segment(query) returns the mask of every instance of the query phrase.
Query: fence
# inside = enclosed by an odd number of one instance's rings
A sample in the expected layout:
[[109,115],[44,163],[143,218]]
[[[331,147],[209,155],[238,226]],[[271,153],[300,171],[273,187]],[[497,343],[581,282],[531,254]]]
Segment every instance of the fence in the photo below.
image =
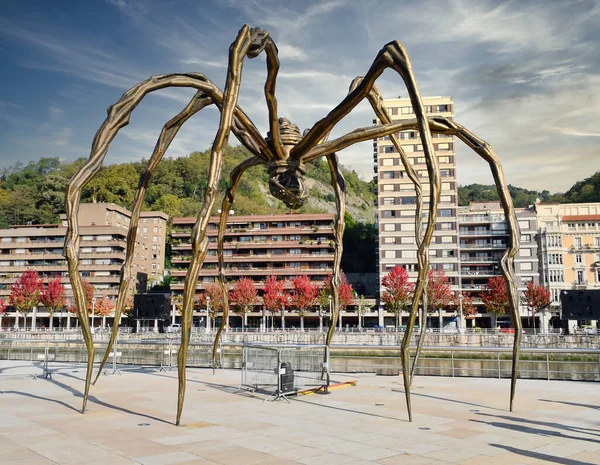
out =
[[299,391],[321,388],[327,390],[330,381],[329,372],[329,351],[327,345],[299,345],[277,344],[270,345],[248,344],[242,344],[242,374],[241,387],[253,390],[265,391],[270,393],[269,398],[279,399]]
[[[87,350],[83,340],[0,339],[0,375],[9,376],[25,375],[51,377],[50,364],[72,363],[81,364],[87,363]],[[177,355],[180,345],[178,340],[141,341],[119,340],[114,343],[105,374],[111,369],[113,374],[119,372],[119,365],[129,365],[158,367],[162,370],[169,370],[177,367]],[[212,367],[212,358],[213,344],[206,342],[193,342],[189,345],[187,367]],[[106,351],[107,341],[95,341],[95,351],[94,363],[100,363]],[[216,364],[218,368],[224,367],[222,345],[217,348]],[[20,364],[15,362],[30,362]]]
[[[333,345],[329,352],[324,345],[222,343],[217,356],[217,367],[242,369],[242,385],[250,388],[285,392],[277,375],[283,369],[287,370],[282,374],[294,374],[293,390],[308,389],[326,385],[323,377],[331,372],[346,373],[366,372],[380,374],[398,374],[401,370],[398,345]],[[87,352],[83,340],[0,339],[0,376],[30,375],[47,377],[62,364],[87,363]],[[425,346],[417,367],[417,374],[432,376],[453,376],[506,378],[510,376],[512,349],[508,347]],[[525,348],[521,348],[520,377],[538,379],[600,381],[600,349],[548,348]],[[144,366],[170,370],[177,366],[178,340],[118,340],[113,349],[106,372],[118,372],[120,366]],[[208,342],[192,342],[190,346],[187,366],[192,367],[212,367],[212,344]],[[95,362],[100,363],[106,347],[106,341],[96,342]]]

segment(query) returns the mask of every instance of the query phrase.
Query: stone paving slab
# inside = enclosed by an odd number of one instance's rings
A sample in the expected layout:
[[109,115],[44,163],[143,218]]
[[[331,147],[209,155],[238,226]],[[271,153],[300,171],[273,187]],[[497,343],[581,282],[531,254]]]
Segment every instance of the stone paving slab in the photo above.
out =
[[[238,465],[321,465],[349,464],[408,465],[495,465],[544,464],[585,465],[600,464],[600,387],[597,383],[519,380],[514,413],[508,411],[509,380],[494,379],[417,377],[413,386],[413,423],[408,422],[401,378],[393,376],[355,375],[357,386],[335,390],[330,394],[293,397],[289,401],[263,402],[266,395],[238,391],[240,371],[189,369],[185,408],[181,427],[173,426],[177,389],[176,373],[148,369],[122,370],[122,375],[103,376],[92,389],[87,413],[80,415],[83,370],[80,366],[62,367],[49,379],[18,376],[0,378],[0,465],[136,465]],[[334,377],[340,381],[349,379],[345,374]]]

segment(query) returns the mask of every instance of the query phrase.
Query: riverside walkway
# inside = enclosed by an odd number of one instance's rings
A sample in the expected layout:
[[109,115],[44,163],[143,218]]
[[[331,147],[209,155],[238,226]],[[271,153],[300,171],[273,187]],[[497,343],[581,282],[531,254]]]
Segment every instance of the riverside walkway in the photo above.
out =
[[266,395],[238,391],[241,371],[225,370],[189,369],[185,408],[180,428],[173,425],[177,388],[176,371],[129,368],[116,375],[103,376],[92,389],[86,415],[80,415],[83,370],[81,365],[66,365],[52,373],[52,380],[21,375],[0,378],[0,464],[46,465],[53,464],[121,465],[214,464],[274,465],[397,464],[457,464],[492,465],[543,464],[586,465],[600,464],[600,391],[598,383],[531,380],[519,380],[514,414],[508,411],[509,380],[468,378],[416,377],[413,386],[414,422],[407,422],[401,376],[333,375],[335,381],[357,380],[357,385],[334,390],[328,395],[316,394],[289,398],[291,402],[262,402]]

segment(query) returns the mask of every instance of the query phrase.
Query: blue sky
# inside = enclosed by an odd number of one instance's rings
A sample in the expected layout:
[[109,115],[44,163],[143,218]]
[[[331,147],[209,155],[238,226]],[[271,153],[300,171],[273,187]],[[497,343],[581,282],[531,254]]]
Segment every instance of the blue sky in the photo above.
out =
[[[356,0],[293,1],[177,0],[21,0],[3,2],[0,14],[0,59],[3,65],[0,92],[0,167],[55,156],[68,160],[88,156],[92,138],[105,117],[107,107],[117,101],[126,89],[154,74],[195,71],[203,73],[222,88],[225,80],[227,50],[243,23],[269,30],[278,45],[281,63],[277,89],[280,113],[303,129],[311,126],[344,98],[352,78],[364,74],[383,44],[399,39],[409,51],[422,95],[453,95],[455,102],[456,120],[490,143],[501,159],[509,182],[520,187],[560,191],[600,169],[600,132],[598,121],[600,98],[600,0],[494,2],[482,0],[415,1],[393,0],[364,1]],[[130,124],[118,134],[105,161],[109,163],[138,160],[149,157],[162,125],[182,109],[194,92],[177,88],[150,95],[133,113]],[[267,128],[263,90],[265,64],[263,56],[245,62],[240,103],[264,135]],[[206,109],[185,124],[166,156],[176,157],[207,148],[215,135],[218,116],[216,110]],[[491,182],[487,166],[459,145],[459,182]],[[340,152],[341,161],[367,179],[372,177],[371,143],[365,143]],[[362,104],[337,127],[334,136],[371,123],[372,115],[367,104]],[[388,70],[377,82],[385,97],[407,96],[399,76]]]

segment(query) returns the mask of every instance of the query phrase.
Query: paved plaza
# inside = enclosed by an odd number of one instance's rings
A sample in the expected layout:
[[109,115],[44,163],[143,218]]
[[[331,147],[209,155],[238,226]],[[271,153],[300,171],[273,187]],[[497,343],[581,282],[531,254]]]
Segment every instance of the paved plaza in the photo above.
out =
[[425,464],[503,465],[514,464],[600,464],[600,388],[597,383],[519,380],[515,413],[508,412],[509,380],[421,377],[415,378],[413,399],[414,423],[407,420],[401,377],[393,376],[357,375],[335,375],[335,381],[358,380],[356,386],[340,388],[327,395],[318,394],[295,397],[291,401],[263,402],[265,395],[237,392],[241,376],[239,371],[190,369],[182,427],[174,426],[177,386],[176,371],[160,372],[154,369],[124,370],[121,375],[103,376],[92,389],[87,414],[80,414],[83,369],[79,366],[61,368],[49,379],[18,375],[0,377],[0,464],[46,465],[51,464],[165,465],[170,464],[274,465],[279,464],[329,465],[342,464],[418,465]]

